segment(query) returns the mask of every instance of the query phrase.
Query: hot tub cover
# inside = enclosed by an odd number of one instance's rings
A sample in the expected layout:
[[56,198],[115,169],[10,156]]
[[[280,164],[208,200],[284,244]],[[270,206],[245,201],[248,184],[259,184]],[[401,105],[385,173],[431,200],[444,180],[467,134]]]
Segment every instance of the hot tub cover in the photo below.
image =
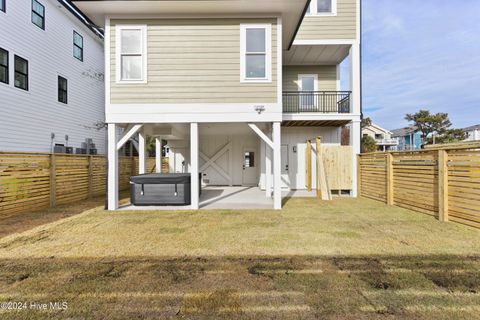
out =
[[151,173],[149,174],[144,174],[130,177],[130,182],[137,184],[179,184],[190,183],[190,173]]

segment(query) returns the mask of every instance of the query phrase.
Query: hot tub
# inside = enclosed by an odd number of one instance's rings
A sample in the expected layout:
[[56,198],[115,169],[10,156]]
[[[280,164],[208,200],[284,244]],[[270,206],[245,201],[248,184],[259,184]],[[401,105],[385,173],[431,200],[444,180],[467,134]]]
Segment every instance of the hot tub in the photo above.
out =
[[[130,177],[130,188],[131,204],[141,206],[154,205],[187,205],[191,204],[191,175],[188,173],[149,173]],[[199,176],[199,193],[201,193],[201,173]]]

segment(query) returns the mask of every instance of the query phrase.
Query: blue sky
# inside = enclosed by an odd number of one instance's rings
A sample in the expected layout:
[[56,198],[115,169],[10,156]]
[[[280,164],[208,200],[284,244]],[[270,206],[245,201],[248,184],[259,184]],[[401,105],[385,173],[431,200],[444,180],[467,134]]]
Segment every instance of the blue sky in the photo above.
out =
[[405,114],[414,112],[424,107],[434,112],[448,112],[455,127],[464,127],[480,123],[480,0],[363,0],[363,106],[364,114],[372,118],[375,123],[388,129],[393,129],[406,126]]

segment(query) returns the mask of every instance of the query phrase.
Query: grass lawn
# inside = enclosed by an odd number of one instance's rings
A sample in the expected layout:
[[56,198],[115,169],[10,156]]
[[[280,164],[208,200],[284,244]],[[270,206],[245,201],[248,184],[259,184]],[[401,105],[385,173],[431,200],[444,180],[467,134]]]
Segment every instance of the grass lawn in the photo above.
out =
[[429,216],[365,199],[339,199],[329,202],[298,198],[288,200],[283,211],[263,210],[222,210],[191,212],[108,212],[97,208],[20,233],[9,235],[0,239],[0,301],[8,301],[45,303],[67,301],[67,310],[0,310],[0,319],[145,319],[456,319],[480,319],[480,230],[452,223],[441,223]]

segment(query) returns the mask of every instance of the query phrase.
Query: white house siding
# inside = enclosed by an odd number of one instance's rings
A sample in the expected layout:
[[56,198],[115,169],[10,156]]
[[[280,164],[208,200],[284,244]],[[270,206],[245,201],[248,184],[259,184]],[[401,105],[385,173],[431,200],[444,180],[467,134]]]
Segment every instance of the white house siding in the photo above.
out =
[[[0,151],[51,152],[51,133],[56,133],[54,143],[65,144],[65,135],[69,136],[69,146],[80,147],[86,138],[92,138],[98,149],[99,153],[103,153],[105,148],[105,130],[94,130],[94,124],[100,121],[104,121],[103,42],[98,38],[76,18],[55,0],[39,0],[45,7],[45,31],[31,23],[31,0],[20,1],[7,1],[7,13],[0,12],[0,47],[9,51],[9,64],[10,81],[8,85],[0,83],[0,109],[2,113],[0,120]],[[28,60],[29,70],[29,92],[14,87],[14,54]],[[73,57],[73,30],[83,36],[84,44],[84,61],[82,62]],[[68,79],[68,105],[57,101],[57,79],[58,75]]]

